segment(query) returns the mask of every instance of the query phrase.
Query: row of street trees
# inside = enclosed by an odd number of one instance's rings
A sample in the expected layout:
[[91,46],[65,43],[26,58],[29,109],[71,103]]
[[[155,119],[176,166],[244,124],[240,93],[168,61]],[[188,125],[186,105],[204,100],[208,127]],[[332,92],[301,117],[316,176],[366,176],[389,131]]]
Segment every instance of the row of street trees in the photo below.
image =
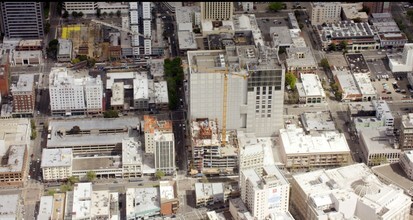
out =
[[182,65],[181,58],[177,57],[172,60],[168,59],[165,59],[164,64],[164,76],[167,82],[168,89],[169,103],[169,109],[172,110],[176,110],[178,107],[179,101],[178,88],[182,86],[183,85],[184,75],[183,69],[181,65]]
[[[60,186],[60,192],[64,193],[68,191],[72,191],[75,184],[79,182],[79,178],[75,176],[70,176],[66,181],[66,183]],[[86,180],[89,182],[93,182],[96,178],[97,176],[95,172],[93,171],[88,171],[86,174]],[[48,195],[52,195],[57,192],[56,191],[55,189],[52,189],[48,190]]]

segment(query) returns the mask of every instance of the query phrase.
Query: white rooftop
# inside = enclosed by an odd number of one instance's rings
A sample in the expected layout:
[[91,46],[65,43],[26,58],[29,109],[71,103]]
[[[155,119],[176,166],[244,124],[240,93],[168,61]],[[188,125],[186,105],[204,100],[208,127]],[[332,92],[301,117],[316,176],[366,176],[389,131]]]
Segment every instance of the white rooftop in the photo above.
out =
[[258,138],[252,133],[245,133],[241,131],[237,131],[237,135],[240,151],[240,156],[243,155],[241,156],[255,155],[263,153],[264,155],[264,159],[263,164],[264,166],[271,165],[275,164],[272,147],[275,146],[275,141],[274,139],[269,137],[267,138]]
[[155,130],[153,139],[155,140],[153,141],[174,141],[174,134],[170,132],[164,132],[156,130]]
[[161,82],[156,82],[155,81],[154,86],[155,94],[154,92],[155,103],[169,103],[168,93],[167,82],[165,81],[159,81]]
[[3,166],[0,166],[0,171],[1,173],[12,172],[22,172],[22,171],[25,167],[22,166],[25,164],[26,145],[11,145],[9,149],[7,164]]
[[369,129],[361,129],[359,133],[360,140],[361,139],[365,141],[365,145],[363,146],[367,147],[367,154],[384,153],[399,153],[402,151],[401,150],[394,147],[395,142],[394,137],[387,136],[386,133],[386,128],[373,128]]
[[195,183],[195,193],[197,200],[203,198],[218,197],[220,201],[224,201],[224,183]]
[[[384,220],[387,214],[392,215],[399,210],[400,206],[411,204],[410,197],[403,194],[403,190],[393,185],[387,185],[381,182],[364,163],[358,163],[353,165],[327,170],[323,169],[305,173],[293,175],[293,178],[298,184],[310,201],[307,202],[316,212],[320,218],[332,214],[341,215],[340,219],[365,219],[359,214],[369,212],[369,219],[378,219],[380,215]],[[364,212],[355,211],[363,206]],[[348,206],[343,204],[353,204],[353,206]],[[331,207],[331,209],[326,209],[326,207]]]
[[13,195],[0,195],[0,219],[5,220],[13,220],[17,219],[17,215],[19,203],[19,198],[20,196],[16,194],[11,194]]
[[72,53],[72,41],[69,39],[58,39],[59,43],[59,47],[58,54],[61,55],[67,55]]
[[166,181],[161,181],[159,182],[160,188],[159,186],[161,200],[170,200],[175,198],[174,187],[171,183],[172,182]]
[[301,82],[302,80],[302,85],[298,90],[300,97],[314,96],[321,97],[326,97],[325,91],[324,90],[321,84],[321,82],[317,74],[300,74]]
[[302,128],[298,128],[293,124],[289,124],[291,125],[287,125],[285,129],[280,129],[280,134],[283,147],[286,154],[306,154],[311,153],[313,154],[331,152],[350,152],[350,150],[345,137],[343,133],[339,133],[336,131],[327,131],[323,133],[319,134],[311,135],[306,135]]
[[140,141],[136,141],[132,138],[124,138],[122,141],[122,161],[123,165],[137,165],[135,164],[141,165],[142,163],[142,154],[141,145]]
[[49,77],[49,81],[50,87],[61,87],[74,86],[95,85],[103,85],[102,82],[100,75],[99,75],[95,78],[92,77],[88,75],[84,72],[80,73],[72,71],[69,71],[67,68],[63,67],[53,67],[51,70]]
[[125,80],[130,79],[134,80],[132,85],[124,84],[124,89],[133,89],[134,99],[134,100],[141,99],[148,99],[149,97],[149,84],[148,77],[146,72],[109,72],[107,74],[106,89],[111,89],[115,81],[115,79],[118,80]]
[[90,183],[79,183],[75,184],[73,191],[73,206],[72,211],[73,209],[72,219],[81,219],[90,218],[91,216],[92,200],[91,202],[92,192],[92,183],[88,182]]
[[103,191],[93,191],[91,200],[92,202],[91,212],[91,216],[96,217],[94,218],[101,217],[109,217],[110,215],[110,205],[111,201],[109,199],[109,190],[105,190]]
[[269,165],[271,166],[264,166],[263,169],[263,173],[261,174],[254,169],[248,169],[241,171],[241,172],[246,179],[248,179],[255,188],[261,188],[262,190],[262,185],[272,185],[276,183],[280,185],[284,185],[289,184],[288,180],[284,177],[278,168],[274,165]]
[[197,43],[195,37],[195,33],[194,33],[191,31],[179,31],[178,34],[179,49],[183,50],[192,49],[196,49],[198,48]]
[[126,213],[127,219],[143,217],[145,215],[149,215],[157,213],[160,211],[160,199],[159,192],[157,188],[127,188],[126,193]]
[[[291,47],[286,49],[288,57],[286,60],[288,68],[289,67],[297,68],[302,67],[311,67],[316,68],[318,65],[315,60],[311,51],[308,47],[304,46],[305,47]],[[301,44],[296,39],[294,43],[296,43]]]
[[339,82],[340,86],[343,90],[343,97],[347,96],[348,95],[357,95],[361,94],[357,86],[357,84],[354,78],[351,74],[338,74],[336,76]]
[[49,149],[45,148],[42,152],[42,156],[41,165],[42,168],[51,167],[71,167],[72,165],[72,160],[73,156],[71,148],[53,149]]
[[31,132],[30,123],[29,119],[25,118],[15,118],[11,119],[0,119],[0,156],[4,156],[11,145],[25,145],[29,146],[30,142],[30,136]]
[[19,77],[17,84],[12,84],[11,88],[11,92],[29,92],[33,91],[34,81],[34,74],[20,74]]
[[365,73],[354,73],[353,75],[358,86],[361,92],[361,94],[366,95],[375,95],[376,93],[376,91],[371,82],[369,75]]
[[38,220],[47,220],[51,218],[53,205],[53,196],[43,196],[40,198],[40,202],[39,213],[37,217]]
[[301,116],[301,120],[304,128],[307,132],[312,131],[331,131],[335,130],[335,126],[334,122],[331,117],[331,115],[329,111],[322,111],[318,112],[304,112]]
[[112,90],[112,96],[110,101],[112,106],[124,105],[124,83],[122,82],[115,82],[117,83],[113,83],[111,90]]
[[201,11],[200,10],[200,8],[196,6],[188,7],[188,6],[186,7],[175,7],[175,11],[176,21],[177,24],[188,23],[193,23],[193,13]]

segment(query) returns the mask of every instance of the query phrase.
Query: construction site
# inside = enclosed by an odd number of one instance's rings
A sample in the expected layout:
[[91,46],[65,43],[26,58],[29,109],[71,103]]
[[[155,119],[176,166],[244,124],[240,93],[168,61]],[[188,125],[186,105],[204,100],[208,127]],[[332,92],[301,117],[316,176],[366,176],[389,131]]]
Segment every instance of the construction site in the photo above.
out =
[[238,157],[238,144],[236,131],[226,131],[226,141],[222,142],[222,134],[218,132],[217,120],[210,120],[206,118],[199,118],[191,121],[191,133],[192,155],[192,161],[190,165],[190,175],[196,175],[200,174],[207,175],[231,175],[237,173]]
[[[114,21],[119,20],[117,25],[113,20],[111,24],[100,21],[93,20],[89,21],[91,22],[74,25],[64,25],[58,28],[58,36],[63,39],[68,39],[72,40],[73,44],[73,49],[75,57],[79,55],[85,55],[89,57],[93,58],[98,62],[103,62],[108,60],[111,58],[121,58],[120,50],[121,51],[120,41],[119,37],[115,36],[120,36],[119,32],[123,31],[120,23],[120,19],[114,19]],[[114,50],[118,53],[113,53]]]

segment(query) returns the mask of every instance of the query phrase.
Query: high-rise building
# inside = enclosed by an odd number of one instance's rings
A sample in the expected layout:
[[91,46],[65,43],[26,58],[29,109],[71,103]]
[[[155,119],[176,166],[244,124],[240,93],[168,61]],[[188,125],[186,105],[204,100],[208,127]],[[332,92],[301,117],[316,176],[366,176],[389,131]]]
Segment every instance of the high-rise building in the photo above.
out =
[[44,37],[44,28],[43,24],[44,19],[43,6],[43,2],[0,2],[1,26],[1,30],[7,38],[13,38],[36,39]]
[[287,180],[276,166],[274,165],[262,167],[262,172],[260,173],[253,169],[241,171],[240,178],[241,198],[253,217],[257,219],[265,219],[273,213],[286,212],[288,211],[290,186]]
[[21,74],[20,76],[19,74],[19,79],[16,85],[12,85],[11,90],[11,91],[13,98],[13,114],[22,115],[32,115],[34,111],[35,105],[35,98],[34,75],[30,74]]
[[174,134],[172,133],[165,133],[157,131],[155,131],[154,139],[155,145],[154,153],[155,161],[155,168],[158,172],[158,170],[162,171],[166,174],[168,175],[172,175],[175,171],[175,149]]
[[203,22],[203,20],[220,21],[227,20],[231,20],[234,12],[234,7],[233,2],[201,2],[201,18]]
[[233,129],[242,130],[249,133],[255,133],[258,137],[271,136],[278,132],[279,129],[283,128],[283,97],[285,70],[278,60],[277,50],[263,46],[257,48],[251,44],[247,46],[227,46],[225,50],[197,51],[188,51],[188,58],[190,82],[189,109],[192,118],[209,118],[218,120],[218,126],[222,127],[223,113],[223,103],[225,92],[225,79],[224,73],[228,67],[227,93],[226,129]]
[[103,112],[103,88],[100,76],[95,78],[89,77],[78,78],[73,75],[65,68],[52,68],[49,78],[50,86],[49,85],[50,103],[52,115],[65,115],[98,114]]
[[412,202],[410,196],[405,195],[402,189],[392,184],[388,184],[381,182],[375,174],[363,163],[359,163],[348,166],[329,170],[318,170],[310,172],[293,175],[291,182],[291,203],[294,207],[300,219],[398,219],[408,219]]
[[131,30],[135,32],[141,34],[133,34],[129,37],[131,37],[131,44],[133,53],[133,57],[136,58],[135,62],[141,62],[143,56],[152,55],[151,26],[151,2],[129,2],[129,26]]
[[390,2],[363,2],[363,7],[367,7],[369,10],[369,14],[376,13],[386,13],[390,12]]
[[154,153],[155,149],[155,132],[170,133],[172,133],[172,121],[168,120],[159,120],[154,116],[148,115],[144,115],[144,125],[143,129],[145,138],[145,153]]
[[324,23],[329,23],[336,22],[341,20],[341,3],[339,2],[311,2],[309,10],[309,14],[312,26],[313,25],[320,25]]

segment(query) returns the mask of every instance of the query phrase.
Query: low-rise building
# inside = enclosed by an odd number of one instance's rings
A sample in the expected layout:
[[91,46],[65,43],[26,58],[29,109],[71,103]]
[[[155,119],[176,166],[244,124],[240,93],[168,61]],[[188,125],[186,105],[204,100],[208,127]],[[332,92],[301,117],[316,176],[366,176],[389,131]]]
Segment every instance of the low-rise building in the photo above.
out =
[[161,215],[169,215],[176,214],[177,211],[179,206],[179,202],[177,189],[177,185],[175,181],[160,181],[159,184],[160,197],[161,207]]
[[115,84],[114,82],[111,88],[112,94],[112,98],[111,96],[110,101],[111,109],[116,110],[122,112],[124,109],[125,104],[124,95],[124,83],[122,82],[116,82]]
[[371,103],[373,107],[374,111],[374,115],[373,116],[369,115],[370,116],[355,117],[351,117],[353,123],[356,130],[357,131],[364,129],[377,128],[381,127],[385,127],[388,129],[393,129],[394,123],[394,117],[391,112],[390,108],[385,100],[373,100]]
[[199,118],[192,121],[191,124],[192,153],[193,165],[197,171],[193,170],[195,173],[212,174],[219,174],[226,175],[233,174],[238,166],[238,146],[235,140],[236,140],[235,132],[227,130],[227,138],[226,146],[221,146],[221,139],[216,121],[203,118],[204,119]]
[[233,219],[236,220],[253,220],[254,218],[248,210],[241,198],[235,198],[229,200],[229,210]]
[[19,194],[12,194],[8,195],[1,195],[0,198],[0,219],[10,220],[19,219],[23,219],[23,210],[24,208],[21,202],[21,195]]
[[124,138],[122,141],[122,177],[125,178],[132,178],[141,177],[143,172],[143,155],[141,143],[133,138]]
[[263,166],[260,173],[253,169],[248,169],[240,172],[240,178],[241,198],[252,215],[256,219],[265,219],[273,214],[281,212],[287,212],[289,204],[290,186],[289,182],[275,165],[270,166]]
[[359,137],[362,154],[364,158],[365,163],[369,166],[373,166],[388,163],[394,163],[399,162],[400,155],[401,151],[398,146],[398,144],[395,140],[392,129],[388,130],[385,128],[375,128],[370,129],[364,129],[359,132]]
[[338,84],[339,90],[342,94],[342,101],[344,102],[357,101],[361,101],[362,99],[362,95],[360,91],[352,74],[348,73],[349,74],[338,74],[334,76],[335,80]]
[[41,165],[43,176],[43,181],[51,181],[64,180],[72,176],[72,157],[73,159],[72,149],[68,148],[64,149],[43,149],[42,156]]
[[402,116],[400,130],[400,148],[404,150],[409,149],[413,149],[413,114],[411,113]]
[[328,131],[318,134],[307,135],[302,128],[298,128],[293,124],[287,125],[285,129],[280,129],[281,145],[281,157],[287,169],[308,169],[314,167],[332,167],[346,165],[351,163],[351,157],[350,150],[345,137],[343,133],[339,133],[336,131]]
[[195,183],[195,199],[196,207],[211,205],[215,203],[222,203],[226,202],[226,198],[224,194],[224,183]]
[[300,115],[301,122],[303,128],[307,134],[318,133],[328,131],[334,131],[336,130],[335,125],[330,112],[328,111],[321,111],[319,112],[305,112]]
[[53,207],[53,196],[42,196],[40,199],[39,214],[38,212],[37,218],[38,220],[42,220],[51,219],[52,215]]
[[413,151],[409,150],[411,151],[405,151],[400,154],[400,160],[399,162],[401,167],[408,177],[409,179],[413,180]]
[[127,188],[126,191],[126,219],[134,219],[149,218],[154,217],[160,215],[160,197],[159,192],[157,188]]
[[406,35],[405,34],[400,32],[401,33],[386,33],[378,34],[378,37],[380,41],[380,46],[383,48],[389,49],[394,48],[401,48],[406,44],[408,43],[408,39]]
[[31,39],[33,40],[21,40],[18,44],[15,49],[17,51],[38,51],[43,49],[43,40],[39,39],[34,39],[36,40]]
[[163,110],[168,110],[169,104],[169,99],[167,83],[166,81],[160,81],[158,82],[154,82],[153,85],[153,92],[154,90],[153,98],[153,102],[151,101],[149,102],[155,104],[156,109]]
[[326,95],[319,78],[318,75],[314,74],[304,74],[300,73],[300,76],[301,82],[296,84],[299,96],[299,99],[300,103],[306,104],[319,103],[325,103],[326,101]]
[[359,53],[349,53],[345,54],[345,59],[350,69],[351,73],[355,74],[356,73],[363,73],[370,74],[370,71],[366,61],[365,60],[363,54]]
[[51,196],[42,196],[40,199],[40,203],[39,212],[37,216],[37,220],[57,220],[64,219],[65,203],[65,193],[56,193]]
[[377,93],[374,87],[371,82],[369,75],[365,73],[353,73],[353,76],[357,85],[358,88],[361,94],[361,97],[362,101],[369,101],[376,100],[377,98]]
[[375,39],[375,35],[370,26],[367,22],[356,23],[352,20],[348,20],[344,21],[340,21],[333,23],[328,23],[324,26],[318,24],[315,28],[318,36],[321,43],[323,49],[327,49],[331,43],[338,45],[343,41],[347,41],[347,48],[344,48],[350,51],[355,51],[376,50],[380,48],[380,43]]
[[303,219],[402,219],[407,219],[409,215],[411,202],[410,197],[404,194],[402,189],[392,184],[388,185],[380,181],[368,167],[364,163],[359,163],[344,167],[328,170],[320,170],[294,175],[291,182],[292,188],[291,201],[299,217]]
[[72,41],[69,39],[59,39],[59,42],[57,54],[57,58],[58,62],[71,62],[73,55],[73,48]]
[[286,59],[286,63],[287,71],[290,72],[294,73],[299,76],[299,73],[307,73],[307,72],[311,73],[316,71],[318,67],[318,63],[316,62],[314,58],[311,50],[307,47],[298,47],[292,46],[294,47],[287,48],[286,51],[288,58]]
[[33,116],[34,112],[36,97],[35,95],[34,76],[33,74],[21,74],[17,83],[18,84],[12,84],[11,88],[11,92],[13,97],[13,115],[19,116],[20,115],[26,115]]
[[97,10],[100,10],[102,14],[104,13],[111,14],[109,13],[117,14],[118,12],[118,11],[122,14],[128,13],[129,11],[129,4],[126,2],[97,2]]
[[11,57],[12,57],[11,61],[13,66],[21,66],[38,65],[43,64],[43,54],[41,50],[36,50],[32,51],[16,51],[12,52]]

